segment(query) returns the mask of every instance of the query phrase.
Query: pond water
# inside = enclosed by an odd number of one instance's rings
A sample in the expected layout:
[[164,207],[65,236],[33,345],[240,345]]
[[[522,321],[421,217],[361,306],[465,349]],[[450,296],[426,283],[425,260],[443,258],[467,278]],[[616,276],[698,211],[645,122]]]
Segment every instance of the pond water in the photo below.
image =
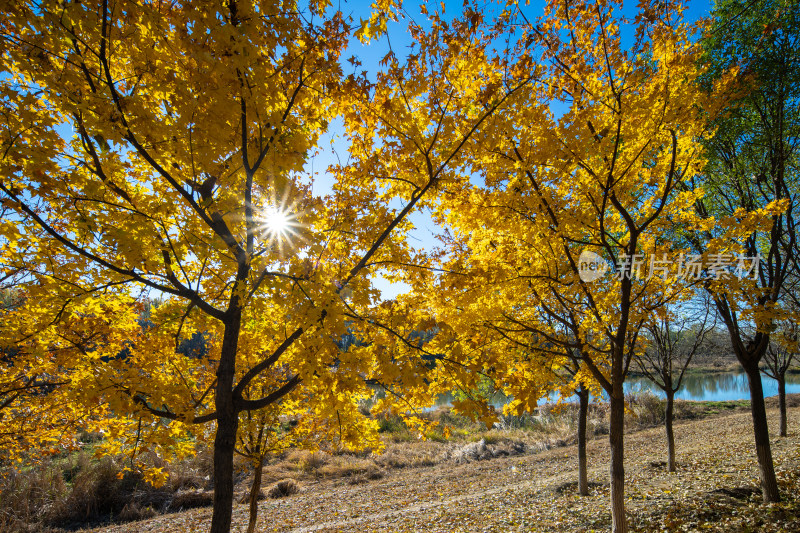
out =
[[[720,401],[749,400],[749,387],[747,377],[744,372],[711,372],[707,373],[693,373],[685,375],[680,389],[676,394],[677,399],[700,401]],[[637,376],[629,379],[625,384],[625,392],[631,392],[650,391],[660,397],[665,397],[664,393],[654,384],[646,378]],[[773,396],[778,394],[778,388],[777,381],[762,375],[762,383],[765,397]],[[787,375],[786,393],[800,393],[800,374]],[[501,407],[510,399],[499,393],[493,397],[492,403],[497,407]],[[453,398],[451,394],[440,396],[436,403],[436,407],[449,405]],[[540,405],[547,401],[554,402],[558,401],[558,394],[554,393],[546,400],[540,401]]]
[[[746,374],[742,372],[725,372],[721,373],[693,373],[685,375],[680,389],[676,394],[676,398],[687,400],[714,401],[750,400],[749,386]],[[629,380],[625,385],[627,391],[649,390],[663,398],[663,392],[645,377],[637,377]],[[776,380],[762,375],[762,384],[765,397],[773,396],[778,394],[778,385]],[[786,393],[800,393],[800,374],[787,375]]]

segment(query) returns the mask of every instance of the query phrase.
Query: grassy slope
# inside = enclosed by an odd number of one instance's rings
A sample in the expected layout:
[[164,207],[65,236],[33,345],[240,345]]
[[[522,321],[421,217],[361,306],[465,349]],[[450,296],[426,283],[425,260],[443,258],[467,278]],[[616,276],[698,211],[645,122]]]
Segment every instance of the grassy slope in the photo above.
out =
[[[589,443],[590,480],[595,483],[591,496],[580,498],[574,492],[576,453],[574,445],[558,447],[540,452],[456,464],[450,459],[436,465],[382,470],[382,479],[360,479],[360,484],[352,484],[353,478],[306,479],[299,494],[282,499],[262,501],[258,531],[589,531],[606,529],[611,521],[607,511],[608,489],[605,483],[608,460],[607,440],[600,435]],[[800,407],[792,407],[789,416],[790,437],[773,440],[773,453],[782,490],[789,500],[783,504],[767,506],[759,503],[758,484],[749,411],[734,403],[728,406],[712,405],[699,406],[709,417],[679,422],[676,426],[679,472],[670,474],[659,464],[663,459],[663,431],[657,427],[631,432],[626,438],[627,503],[633,528],[638,531],[800,531]],[[150,531],[202,531],[208,528],[210,509],[199,509],[96,530],[111,533]],[[235,531],[245,531],[247,506],[239,505],[234,509]],[[771,428],[777,429],[777,409],[769,408]]]

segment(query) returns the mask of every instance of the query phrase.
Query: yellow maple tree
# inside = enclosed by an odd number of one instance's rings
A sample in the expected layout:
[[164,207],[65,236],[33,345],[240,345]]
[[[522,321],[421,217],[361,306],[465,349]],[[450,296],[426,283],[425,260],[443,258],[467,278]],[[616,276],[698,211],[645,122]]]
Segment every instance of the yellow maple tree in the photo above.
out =
[[[205,438],[213,442],[215,491],[211,531],[230,531],[233,490],[233,458],[243,413],[275,409],[283,416],[303,416],[310,435],[355,447],[377,445],[376,425],[357,410],[359,399],[372,395],[375,383],[398,392],[393,403],[415,406],[431,399],[424,386],[429,366],[392,320],[413,320],[414,311],[381,304],[368,276],[382,270],[397,274],[416,254],[404,241],[410,212],[434,203],[442,183],[456,178],[466,143],[527,78],[502,86],[502,65],[486,61],[492,34],[481,31],[472,12],[455,19],[430,15],[427,29],[409,21],[415,52],[405,59],[388,53],[376,78],[357,71],[345,76],[340,56],[355,31],[363,41],[375,40],[400,11],[392,2],[381,2],[360,30],[327,2],[292,3],[246,0],[196,4],[149,2],[4,2],[0,17],[1,195],[10,216],[2,221],[3,272],[27,271],[18,284],[28,298],[14,320],[32,320],[31,336],[3,335],[9,346],[38,345],[30,361],[36,364],[72,343],[56,333],[68,317],[96,339],[79,345],[52,368],[67,381],[64,399],[90,411],[92,428],[103,431],[106,452],[185,454]],[[333,192],[321,196],[303,169],[329,121],[342,117],[352,162],[333,168]],[[372,341],[342,351],[337,340],[353,331]],[[197,335],[203,336],[203,350],[186,354],[181,347]],[[158,483],[165,473],[153,469],[146,478]]]
[[[552,381],[552,369],[567,363],[568,354],[581,361],[573,383],[602,389],[610,400],[611,504],[614,532],[627,531],[624,507],[623,431],[625,407],[623,384],[633,357],[643,348],[638,331],[663,303],[676,299],[688,287],[677,268],[683,247],[671,237],[676,226],[700,223],[692,205],[700,191],[686,192],[684,184],[703,169],[702,149],[696,140],[706,132],[706,119],[719,111],[723,100],[701,90],[697,82],[703,71],[691,35],[697,28],[683,23],[681,2],[643,2],[634,21],[623,17],[619,2],[601,0],[580,2],[548,2],[545,16],[532,22],[518,9],[508,13],[508,23],[519,29],[514,38],[517,62],[538,73],[537,81],[522,90],[470,146],[470,181],[444,195],[437,218],[452,229],[443,255],[442,274],[433,278],[436,308],[455,331],[469,329],[500,344],[489,359],[475,351],[475,337],[451,340],[460,347],[449,352],[466,364],[498,372],[498,382],[515,397],[507,410],[531,410]],[[719,87],[731,82],[730,76],[719,79]]]

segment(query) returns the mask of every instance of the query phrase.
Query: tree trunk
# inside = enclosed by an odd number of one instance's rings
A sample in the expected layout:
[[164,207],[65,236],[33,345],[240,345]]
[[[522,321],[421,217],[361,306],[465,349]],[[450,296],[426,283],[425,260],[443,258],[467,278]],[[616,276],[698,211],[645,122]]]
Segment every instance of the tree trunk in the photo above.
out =
[[586,449],[588,409],[589,403],[589,390],[582,386],[576,393],[579,398],[578,431],[578,494],[586,497],[589,493],[588,488],[587,459]]
[[776,479],[770,445],[767,419],[760,372],[757,363],[744,368],[748,377],[751,399],[751,411],[753,423],[756,448],[759,465],[762,492],[764,501],[768,503],[781,501]]
[[233,462],[235,443],[238,426],[238,414],[235,409],[233,395],[233,385],[235,374],[236,356],[241,318],[240,313],[226,322],[217,374],[217,385],[215,393],[215,403],[217,415],[217,428],[214,443],[213,467],[214,485],[213,512],[210,533],[229,533],[231,528],[233,497]]
[[626,533],[628,528],[625,515],[624,496],[624,397],[622,389],[622,383],[614,383],[614,393],[610,397],[610,434],[611,462],[610,466],[611,484],[612,533]]
[[780,437],[788,437],[786,402],[786,387],[785,374],[777,374],[778,378],[779,405],[780,413]]
[[257,461],[249,499],[249,522],[248,524],[247,533],[254,533],[257,520],[258,509],[257,504],[261,486],[262,478],[262,472],[264,460],[264,455],[261,455]]
[[669,472],[676,472],[675,453],[675,445],[673,427],[674,397],[674,392],[667,390],[666,393],[667,401],[665,419],[665,424],[667,443],[668,459],[667,463]]

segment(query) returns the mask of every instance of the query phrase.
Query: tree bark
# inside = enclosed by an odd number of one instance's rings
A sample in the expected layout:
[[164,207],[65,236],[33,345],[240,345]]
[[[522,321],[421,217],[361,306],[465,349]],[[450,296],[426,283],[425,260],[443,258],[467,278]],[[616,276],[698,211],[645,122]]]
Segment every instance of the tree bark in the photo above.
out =
[[780,411],[780,437],[788,437],[786,402],[786,387],[785,374],[778,374],[779,407]]
[[666,397],[667,401],[666,405],[665,424],[667,443],[668,458],[667,463],[669,472],[676,472],[675,451],[675,444],[673,428],[674,406],[674,392],[670,390],[666,390]]
[[257,461],[249,498],[249,521],[247,529],[247,533],[254,533],[257,520],[258,509],[257,504],[262,481],[262,472],[264,460],[264,455],[261,455]]
[[625,515],[624,496],[624,397],[621,383],[614,382],[614,393],[610,397],[610,434],[611,460],[610,468],[611,482],[611,494],[612,528],[613,533],[626,533],[628,529]]
[[233,497],[233,461],[236,435],[238,428],[238,414],[234,406],[233,387],[235,376],[236,357],[241,317],[240,311],[226,321],[217,374],[217,383],[215,401],[217,416],[217,429],[215,434],[213,459],[214,491],[211,533],[229,533],[231,528]]
[[586,444],[587,438],[587,426],[589,399],[589,390],[582,386],[576,393],[579,398],[578,429],[578,494],[585,497],[589,494],[588,485],[587,460]]
[[759,463],[759,469],[763,498],[766,503],[781,501],[774,469],[769,438],[768,426],[760,371],[757,363],[744,368],[748,377],[751,400],[751,411],[753,422],[756,450]]

